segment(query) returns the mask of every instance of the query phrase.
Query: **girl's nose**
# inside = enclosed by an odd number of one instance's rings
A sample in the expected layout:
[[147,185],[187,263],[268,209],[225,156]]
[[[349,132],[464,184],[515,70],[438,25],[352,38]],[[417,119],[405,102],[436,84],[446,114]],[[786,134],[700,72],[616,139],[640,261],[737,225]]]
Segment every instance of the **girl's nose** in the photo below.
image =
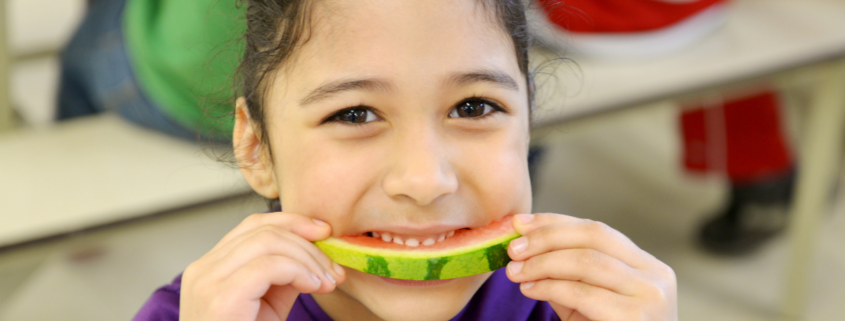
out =
[[455,173],[448,159],[448,149],[441,145],[435,135],[431,133],[426,135],[416,135],[399,140],[392,153],[392,163],[383,183],[384,191],[391,197],[411,201],[420,206],[428,205],[442,197],[456,192],[458,188],[458,181]]

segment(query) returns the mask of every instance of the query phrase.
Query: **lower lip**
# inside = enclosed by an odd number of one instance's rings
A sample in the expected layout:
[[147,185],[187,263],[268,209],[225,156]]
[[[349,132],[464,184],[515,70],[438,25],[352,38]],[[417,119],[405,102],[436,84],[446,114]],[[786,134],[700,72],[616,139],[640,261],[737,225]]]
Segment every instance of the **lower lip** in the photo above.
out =
[[428,281],[422,281],[406,280],[398,279],[383,277],[378,277],[386,282],[392,284],[401,286],[414,287],[425,287],[436,286],[446,284],[452,282],[457,279],[436,280]]

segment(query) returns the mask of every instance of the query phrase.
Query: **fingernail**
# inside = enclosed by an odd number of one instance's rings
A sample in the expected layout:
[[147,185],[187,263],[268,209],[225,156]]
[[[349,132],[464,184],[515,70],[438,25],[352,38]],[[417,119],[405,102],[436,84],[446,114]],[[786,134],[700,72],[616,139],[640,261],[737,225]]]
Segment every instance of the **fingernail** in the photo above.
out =
[[525,251],[528,245],[528,240],[527,238],[523,236],[514,240],[510,243],[510,246],[512,250],[516,255]]
[[327,278],[333,285],[336,284],[336,280],[333,278],[329,272],[325,272],[325,274]]
[[530,289],[536,283],[533,281],[528,281],[530,282],[525,282],[521,284],[522,289]]
[[311,272],[311,276],[313,281],[318,287],[320,286],[322,282],[318,276],[316,274],[312,273]]
[[338,263],[334,262],[333,263],[333,268],[335,272],[339,275],[343,275],[345,271]]
[[524,224],[527,223],[531,222],[534,218],[534,215],[532,214],[519,214],[515,215],[515,217],[519,222]]
[[524,265],[524,261],[513,261],[509,263],[507,268],[511,275],[515,275],[519,273],[522,269]]
[[316,225],[321,226],[327,226],[328,224],[326,222],[316,219],[312,219]]

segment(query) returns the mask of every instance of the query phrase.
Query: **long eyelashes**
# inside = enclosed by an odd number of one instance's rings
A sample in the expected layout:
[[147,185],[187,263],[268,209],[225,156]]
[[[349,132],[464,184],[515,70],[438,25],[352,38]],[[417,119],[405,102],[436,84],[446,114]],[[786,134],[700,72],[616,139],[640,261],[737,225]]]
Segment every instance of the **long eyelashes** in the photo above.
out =
[[379,119],[373,108],[363,105],[359,105],[342,109],[332,114],[323,120],[321,124],[333,122],[341,123],[351,125],[362,125]]
[[498,104],[488,99],[475,96],[464,100],[455,105],[448,115],[452,118],[481,119],[495,114],[499,112],[507,113],[507,111]]
[[[506,109],[502,108],[499,104],[489,99],[477,96],[473,96],[465,99],[454,105],[450,110],[448,116],[451,118],[461,118],[465,119],[478,120],[500,113],[508,113]],[[322,120],[321,124],[331,123],[333,122],[348,125],[358,126],[382,119],[374,108],[364,105],[359,105],[339,110]]]

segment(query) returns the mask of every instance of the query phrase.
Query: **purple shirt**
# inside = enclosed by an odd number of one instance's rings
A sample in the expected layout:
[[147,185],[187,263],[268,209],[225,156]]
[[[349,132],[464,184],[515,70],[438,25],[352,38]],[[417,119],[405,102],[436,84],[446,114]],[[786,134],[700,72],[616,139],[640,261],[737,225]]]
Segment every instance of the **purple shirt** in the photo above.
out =
[[[475,294],[464,309],[453,318],[454,321],[485,320],[560,320],[548,303],[527,298],[519,291],[519,285],[510,281],[507,277],[504,268],[496,271]],[[132,321],[178,321],[181,280],[181,274],[170,284],[158,289],[144,305]],[[310,294],[302,294],[297,298],[287,320],[328,321],[332,320],[319,306]]]

